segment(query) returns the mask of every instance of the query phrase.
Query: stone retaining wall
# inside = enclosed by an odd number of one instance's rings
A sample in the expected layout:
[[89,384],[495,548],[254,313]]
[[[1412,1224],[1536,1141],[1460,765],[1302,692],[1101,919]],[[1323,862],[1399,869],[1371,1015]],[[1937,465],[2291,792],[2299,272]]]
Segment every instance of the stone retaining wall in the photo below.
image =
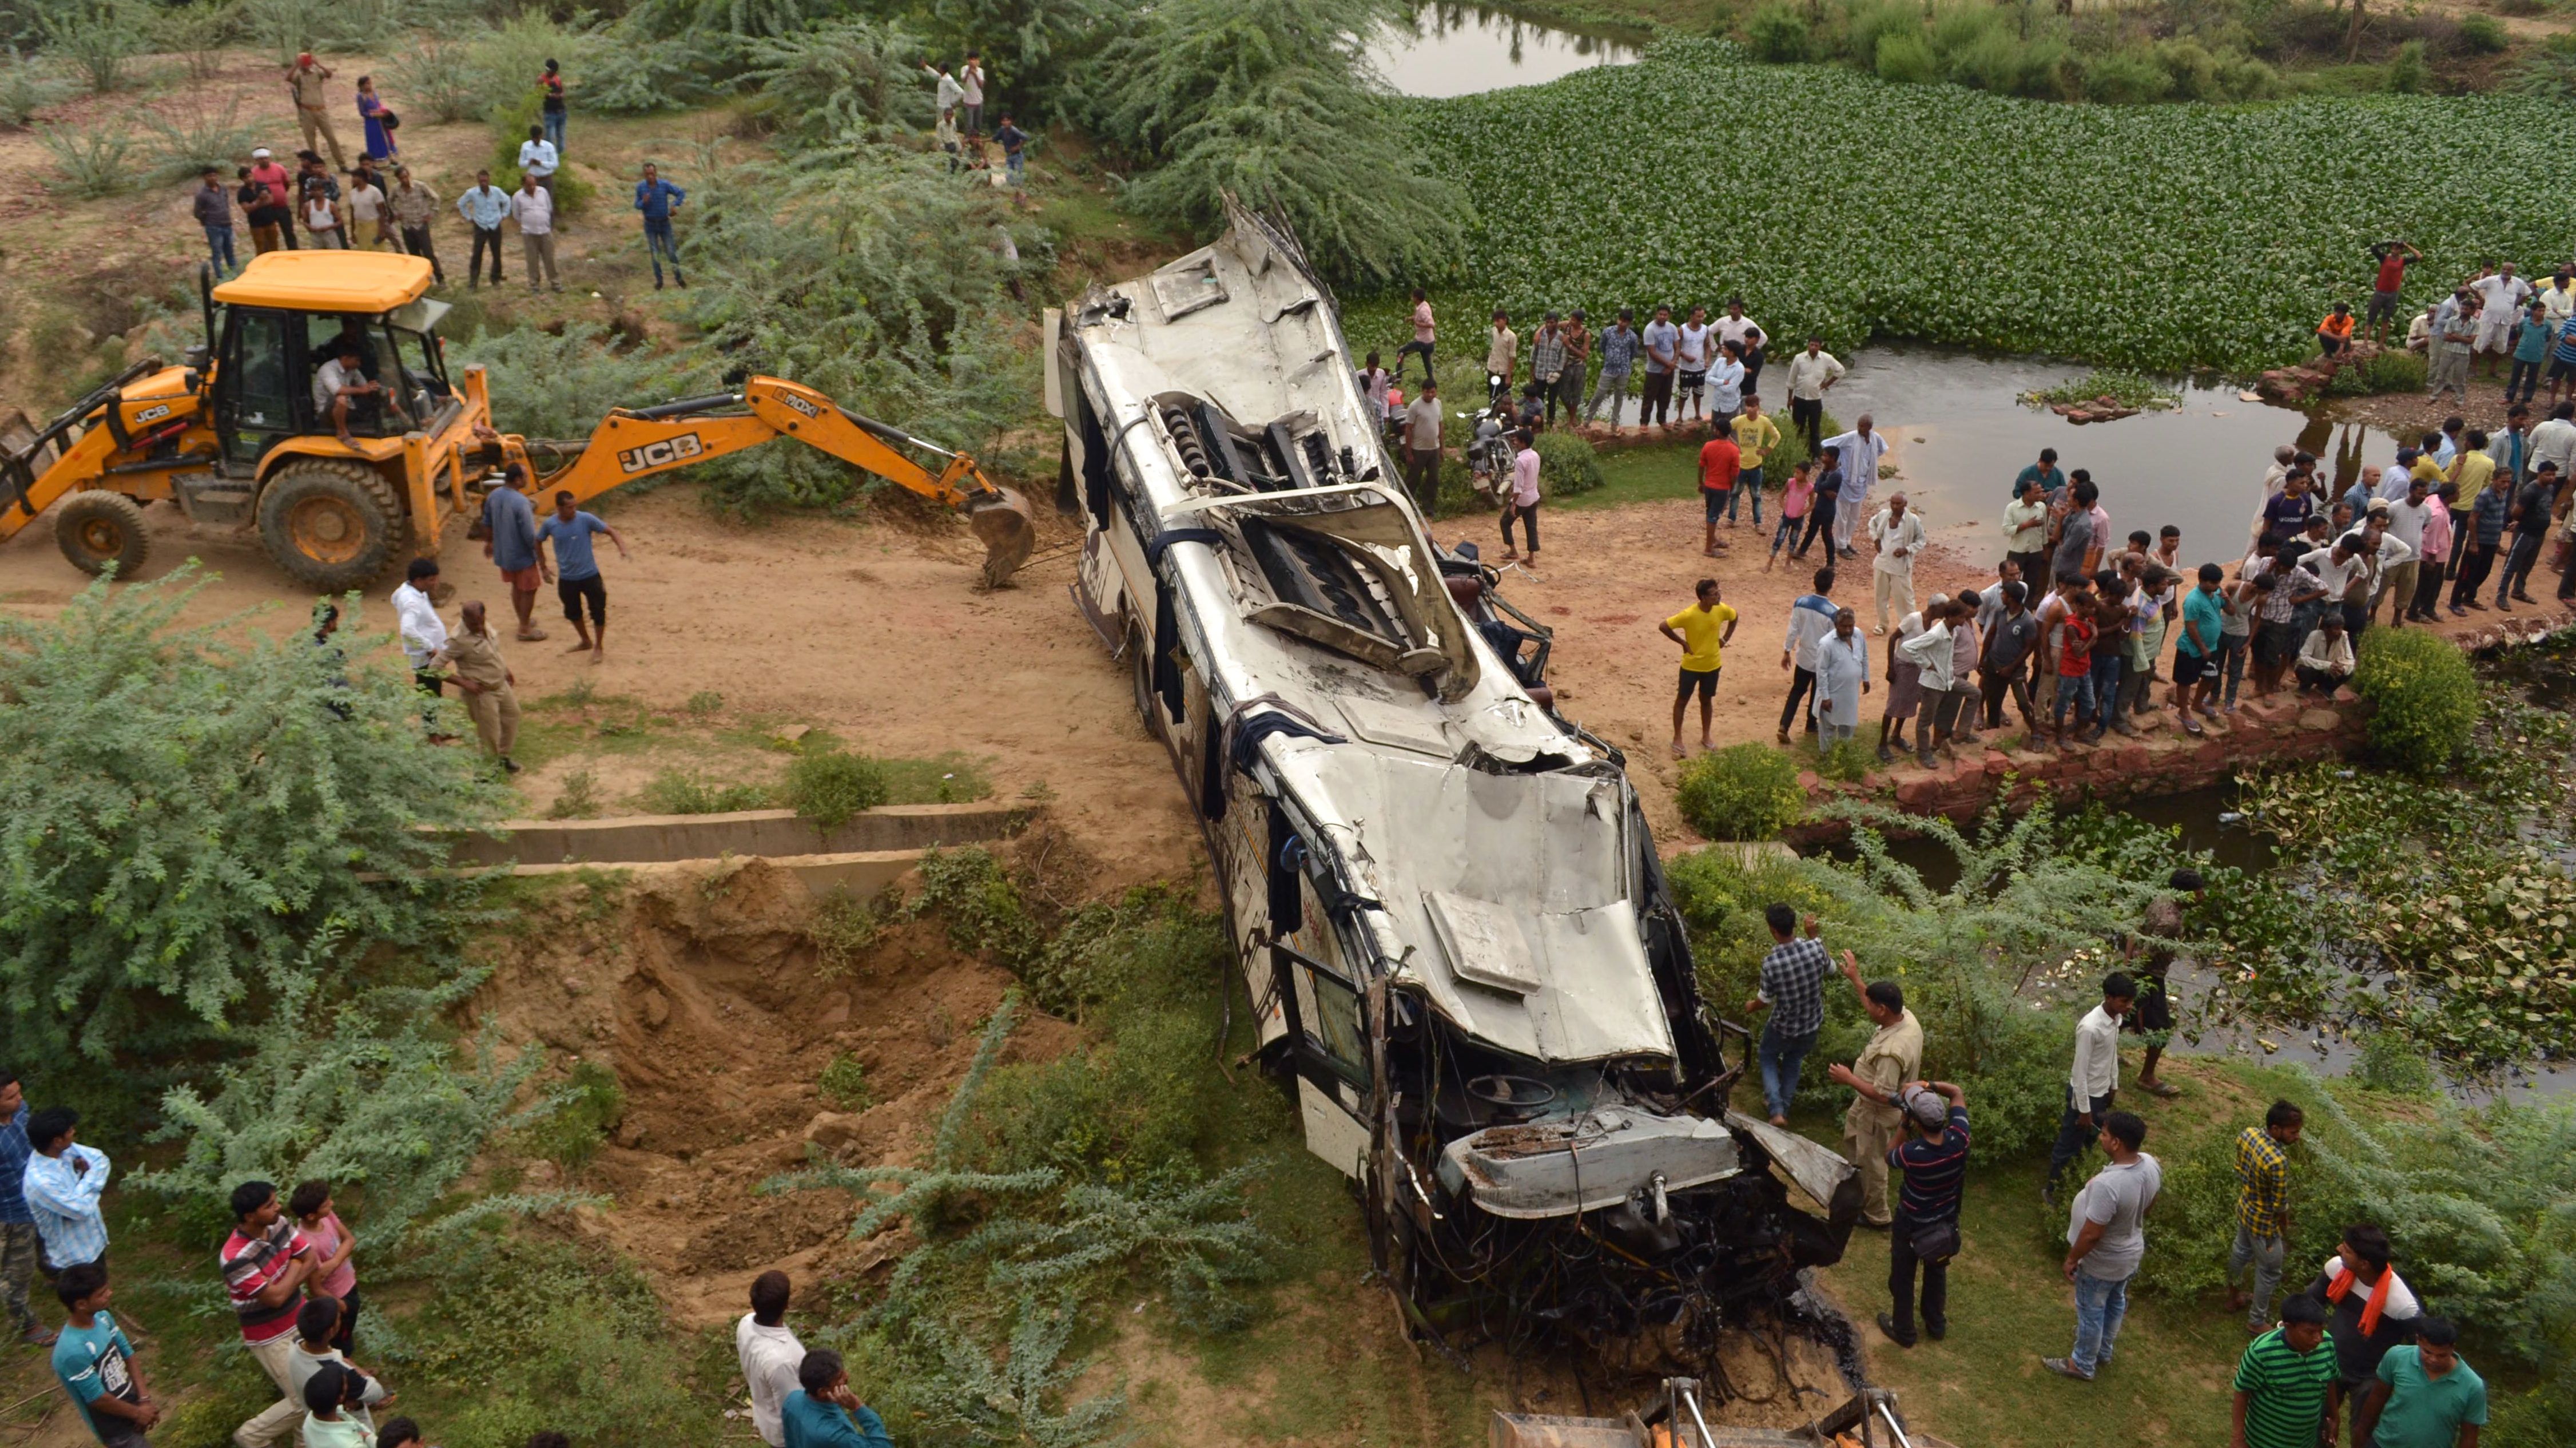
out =
[[[2171,706],[2140,718],[2139,738],[2108,734],[2099,745],[2041,752],[1981,746],[1961,751],[1959,759],[1926,771],[1910,762],[1851,783],[1826,780],[1809,771],[1800,775],[1813,809],[1846,798],[1873,800],[1912,813],[1970,822],[2000,797],[2011,807],[2024,808],[2046,795],[2061,803],[2169,794],[2220,784],[2245,763],[2298,761],[2356,753],[2364,743],[2370,707],[2345,689],[2332,699],[2283,693],[2264,700],[2243,699],[2238,712],[2206,723],[2207,735],[2196,738],[2179,729]],[[1792,842],[1805,845],[1847,837],[1848,822],[1816,819],[1789,832]],[[2008,715],[2007,727],[1986,737],[2018,744],[2023,731]]]

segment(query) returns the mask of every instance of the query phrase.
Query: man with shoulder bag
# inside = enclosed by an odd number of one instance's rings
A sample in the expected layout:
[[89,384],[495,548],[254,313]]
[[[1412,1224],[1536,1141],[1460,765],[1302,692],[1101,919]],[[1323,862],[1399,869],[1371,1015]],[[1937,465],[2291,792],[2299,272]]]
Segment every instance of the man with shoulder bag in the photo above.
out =
[[1904,1112],[1907,1136],[1887,1153],[1889,1164],[1904,1174],[1891,1233],[1889,1281],[1894,1310],[1878,1317],[1880,1330],[1903,1347],[1915,1346],[1915,1287],[1918,1264],[1921,1270],[1921,1330],[1936,1341],[1947,1335],[1947,1269],[1962,1247],[1958,1219],[1971,1136],[1963,1089],[1949,1082],[1916,1082],[1899,1089],[1896,1103]]

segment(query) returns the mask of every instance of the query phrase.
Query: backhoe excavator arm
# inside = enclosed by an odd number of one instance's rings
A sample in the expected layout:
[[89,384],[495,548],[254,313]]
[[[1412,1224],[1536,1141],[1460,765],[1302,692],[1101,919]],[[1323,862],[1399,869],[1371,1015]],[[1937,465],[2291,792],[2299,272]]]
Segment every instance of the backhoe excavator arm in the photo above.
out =
[[[578,503],[635,480],[789,436],[923,496],[963,511],[988,550],[984,571],[987,585],[999,586],[1025,561],[1033,544],[1033,526],[1025,503],[1013,492],[988,480],[969,456],[952,452],[847,411],[816,390],[778,378],[752,377],[741,392],[683,400],[650,408],[615,410],[602,420],[577,459],[532,484],[529,490],[540,512],[551,506],[556,492],[570,491]],[[945,467],[935,475],[895,445],[945,457]]]

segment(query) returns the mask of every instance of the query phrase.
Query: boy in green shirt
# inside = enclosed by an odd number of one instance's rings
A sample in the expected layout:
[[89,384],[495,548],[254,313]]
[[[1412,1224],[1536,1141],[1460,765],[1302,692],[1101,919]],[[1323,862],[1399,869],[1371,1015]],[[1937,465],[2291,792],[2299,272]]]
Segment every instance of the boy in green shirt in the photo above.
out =
[[2235,1376],[2231,1448],[2317,1448],[2323,1426],[2332,1420],[2340,1393],[2336,1354],[2325,1344],[2326,1308],[2316,1298],[2302,1293],[2284,1303],[2281,1325],[2255,1339],[2244,1352]]

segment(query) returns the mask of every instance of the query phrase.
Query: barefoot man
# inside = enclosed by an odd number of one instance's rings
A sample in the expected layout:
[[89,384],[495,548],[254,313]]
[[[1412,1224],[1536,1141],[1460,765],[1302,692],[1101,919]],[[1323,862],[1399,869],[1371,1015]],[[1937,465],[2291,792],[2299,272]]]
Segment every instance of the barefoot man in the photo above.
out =
[[[622,561],[632,561],[621,534],[594,514],[575,508],[575,495],[567,490],[556,493],[554,512],[537,528],[536,550],[539,567],[547,579],[556,582],[565,617],[577,631],[578,639],[571,652],[590,651],[593,666],[604,662],[607,592],[594,555],[593,534],[606,534],[617,547]],[[554,564],[547,564],[545,549],[550,539],[554,546]],[[582,617],[585,600],[588,608],[588,623]]]
[[1662,634],[1685,649],[1673,711],[1672,753],[1676,759],[1684,757],[1683,730],[1688,704],[1694,692],[1698,694],[1701,730],[1700,747],[1704,752],[1713,748],[1711,737],[1713,701],[1722,667],[1722,649],[1737,628],[1737,611],[1722,602],[1720,586],[1715,578],[1703,578],[1696,584],[1696,603],[1657,625]]

